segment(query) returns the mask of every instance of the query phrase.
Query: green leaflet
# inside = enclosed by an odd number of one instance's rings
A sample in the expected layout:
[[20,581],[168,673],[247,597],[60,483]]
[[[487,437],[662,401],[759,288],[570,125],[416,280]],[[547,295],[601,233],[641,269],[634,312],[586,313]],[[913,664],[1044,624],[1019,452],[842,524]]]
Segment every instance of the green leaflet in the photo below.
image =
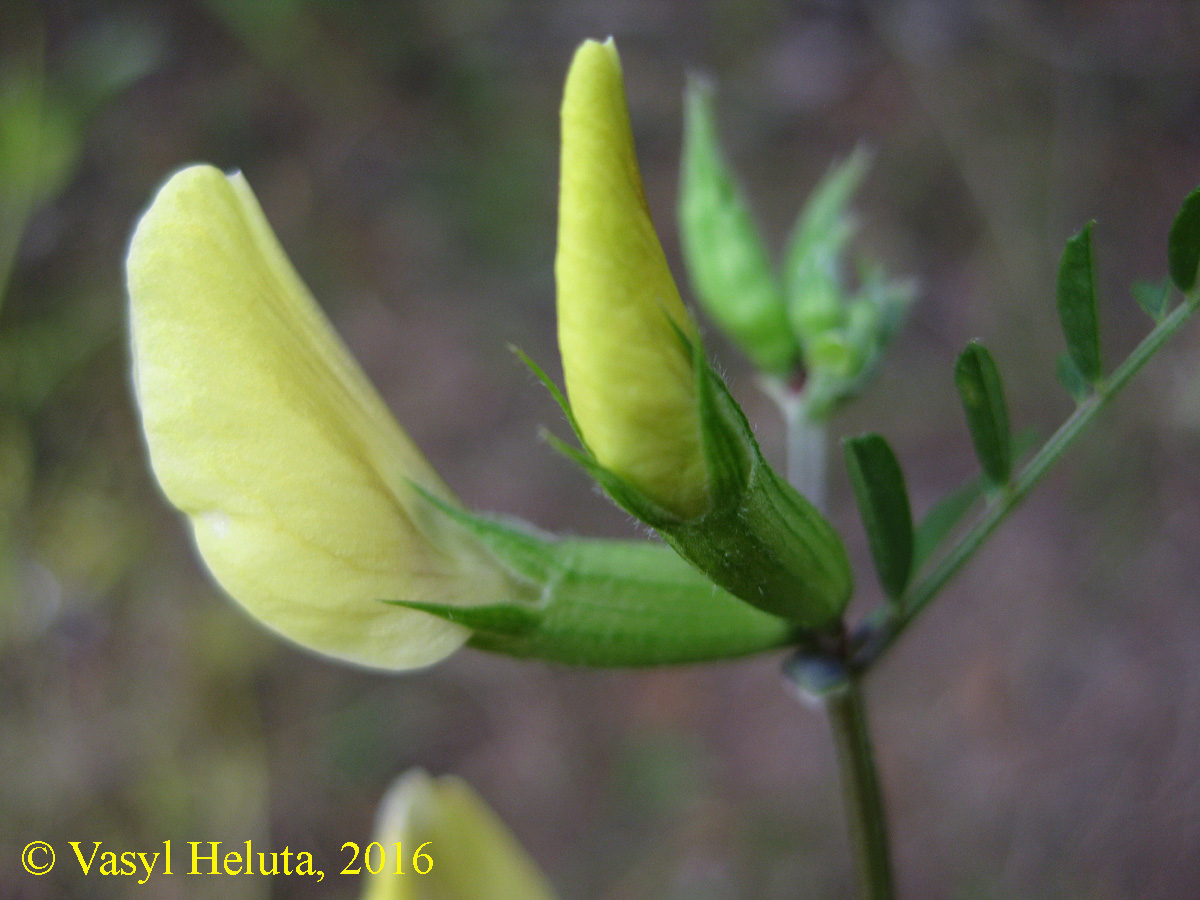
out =
[[1168,251],[1169,271],[1172,279],[1182,292],[1188,293],[1195,287],[1200,261],[1200,188],[1195,188],[1185,199],[1170,229],[1168,241]]
[[917,526],[914,535],[913,570],[919,570],[983,494],[984,478],[977,476],[944,496],[928,510]]
[[863,180],[870,162],[870,153],[859,147],[846,159],[831,166],[808,199],[796,222],[787,248],[785,266],[788,292],[793,303],[803,299],[796,296],[796,278],[813,264],[834,263],[846,241],[854,231],[854,224],[847,211],[851,199]]
[[640,666],[695,662],[746,655],[786,645],[793,640],[795,626],[748,606],[714,585],[665,545],[649,542],[549,538],[509,523],[486,519],[434,501],[442,511],[468,528],[521,577],[528,580],[536,600],[527,605],[503,604],[467,608],[427,603],[388,602],[429,613],[474,630],[470,645],[490,652],[592,666]]
[[914,557],[914,531],[911,511],[902,471],[892,450],[884,438],[876,433],[846,439],[843,445],[847,467],[880,582],[889,598],[896,599],[902,594],[912,574]]
[[1084,402],[1092,393],[1092,387],[1081,373],[1070,354],[1065,352],[1058,355],[1055,362],[1055,374],[1060,383],[1077,404]]
[[700,303],[762,371],[786,376],[799,362],[800,348],[788,325],[785,302],[760,233],[720,151],[712,103],[712,89],[705,81],[692,77],[686,87],[679,212],[681,245],[691,284]]
[[954,372],[955,380],[961,398],[975,450],[985,474],[992,485],[1001,486],[1007,483],[1011,475],[1012,459],[1012,446],[1006,404],[1000,375],[991,355],[983,345],[972,341],[957,359]]
[[1134,283],[1131,288],[1131,294],[1142,309],[1158,324],[1166,317],[1170,306],[1172,280],[1169,277],[1157,282],[1140,281]]
[[1094,222],[1089,222],[1082,230],[1068,240],[1061,259],[1057,282],[1057,306],[1066,344],[1072,360],[1087,383],[1094,385],[1102,378],[1102,371],[1096,303],[1094,270],[1091,238]]
[[[913,571],[917,571],[929,560],[944,540],[956,527],[975,504],[984,494],[987,481],[986,475],[981,473],[941,498],[926,512],[917,525],[914,536],[914,554]],[[1038,442],[1037,432],[1029,428],[1015,436],[1011,453],[1012,459],[1017,460],[1034,447]]]

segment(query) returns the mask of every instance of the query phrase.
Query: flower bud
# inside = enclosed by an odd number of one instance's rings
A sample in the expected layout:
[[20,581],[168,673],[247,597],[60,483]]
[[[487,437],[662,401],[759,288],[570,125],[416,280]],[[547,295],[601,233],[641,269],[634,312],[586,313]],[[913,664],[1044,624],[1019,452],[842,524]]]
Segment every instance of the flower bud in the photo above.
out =
[[690,78],[686,89],[679,209],[679,226],[684,258],[696,298],[717,323],[736,341],[759,369],[786,379],[799,363],[800,348],[788,322],[785,300],[761,235],[721,153],[717,138],[711,86],[699,78]]
[[426,614],[383,604],[381,600],[433,601],[456,606],[518,598],[518,586],[472,535],[430,503],[429,496],[454,505],[454,497],[398,425],[340,341],[289,263],[244,178],[196,165],[177,173],[163,186],[134,233],[127,261],[135,389],[154,471],[168,499],[189,517],[198,549],[217,582],[252,614],[283,635],[318,651],[364,665],[401,669],[429,665],[454,651],[469,637],[468,629]]
[[618,54],[611,39],[603,44],[589,40],[578,48],[567,77],[562,108],[562,148],[558,241],[556,264],[558,335],[568,396],[581,437],[596,461],[676,516],[689,519],[705,512],[711,501],[701,436],[694,361],[686,339],[696,339],[695,326],[683,305],[650,218],[636,159]]
[[573,424],[585,450],[575,456],[618,504],[654,528],[678,553],[737,598],[806,629],[828,629],[841,615],[853,586],[842,540],[818,511],[767,466],[741,410],[705,360],[695,329],[682,304],[648,214],[636,161],[618,57],[611,40],[603,44],[588,40],[576,52],[564,89],[559,239],[556,267],[560,344]]

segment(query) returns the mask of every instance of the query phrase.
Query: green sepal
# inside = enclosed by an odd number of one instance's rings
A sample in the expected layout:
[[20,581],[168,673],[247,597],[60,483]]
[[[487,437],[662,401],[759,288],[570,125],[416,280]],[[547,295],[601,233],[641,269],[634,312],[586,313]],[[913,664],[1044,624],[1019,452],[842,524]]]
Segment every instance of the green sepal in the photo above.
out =
[[459,607],[433,603],[387,602],[428,613],[473,629],[470,645],[491,652],[595,667],[642,666],[698,662],[749,655],[796,642],[795,625],[752,608],[716,586],[666,546],[655,542],[554,538],[518,522],[476,515],[425,494],[432,506],[468,530],[527,587],[528,603]]
[[[691,357],[696,380],[697,404],[711,506],[720,507],[736,501],[745,489],[753,455],[757,450],[750,432],[750,427],[739,407],[720,379],[707,364],[702,344],[699,339],[692,340],[672,323],[672,331]],[[557,450],[585,470],[617,504],[643,522],[662,532],[684,523],[684,519],[660,505],[620,476],[600,464],[594,457],[578,433],[581,448],[572,447],[550,433],[543,436]]]
[[1198,269],[1200,265],[1200,186],[1185,198],[1169,232],[1168,245],[1168,259],[1170,276],[1178,288],[1185,293],[1190,293],[1196,284]]
[[1159,325],[1166,316],[1170,307],[1172,280],[1168,277],[1157,282],[1141,281],[1134,283],[1131,288],[1131,294],[1140,307]]
[[[540,435],[550,446],[588,473],[622,508],[646,522],[674,521],[679,518],[597,462],[586,442],[577,421],[564,393],[535,361],[514,345],[509,347],[547,390],[563,412],[580,447],[573,447],[547,429],[541,429]],[[685,336],[675,328],[677,336],[690,345]]]
[[[482,516],[451,504],[410,482],[414,488],[432,507],[468,531],[495,556],[504,561],[507,569],[520,580],[533,584],[544,582],[547,577],[546,547],[556,540],[554,536],[540,531],[521,521]],[[531,596],[538,596],[535,591]]]
[[657,528],[682,521],[676,514],[666,509],[615,473],[598,463],[587,450],[573,447],[548,431],[543,431],[542,436],[553,448],[575,463],[594,479],[619,506],[640,520]]
[[547,586],[547,597],[536,628],[519,633],[476,631],[469,645],[502,654],[590,666],[641,666],[699,662],[748,655],[795,643],[795,625],[751,607],[716,586],[665,545],[648,542],[569,539],[548,546],[552,577]]
[[757,447],[750,434],[750,427],[742,411],[721,380],[707,363],[701,342],[690,342],[697,382],[697,399],[704,456],[713,508],[735,502],[746,488]]
[[564,393],[536,362],[519,347],[510,343],[507,348],[520,360],[547,391],[563,413],[577,440],[586,448],[586,444],[580,428],[568,401]]
[[1001,378],[992,356],[982,344],[971,342],[958,358],[954,370],[954,377],[962,402],[975,451],[986,476],[993,485],[1002,486],[1010,480],[1012,463],[1012,447],[1006,403]]
[[758,456],[739,500],[682,523],[657,529],[667,542],[714,581],[745,602],[813,631],[825,630],[837,622],[854,588],[848,560],[840,537],[818,511]]
[[684,558],[733,595],[774,616],[787,619],[806,629],[823,630],[838,620],[849,599],[854,584],[845,547],[835,530],[813,505],[782,479],[765,461],[744,414],[719,376],[707,363],[698,341],[687,341],[696,369],[699,418],[711,499],[708,511],[686,520],[660,506],[627,481],[598,463],[585,448],[576,449],[549,435],[548,441],[589,473],[619,506],[653,528]]
[[1093,256],[1091,238],[1094,222],[1089,222],[1075,235],[1068,240],[1061,259],[1057,281],[1057,307],[1068,351],[1079,372],[1089,384],[1097,384],[1102,376]]
[[727,332],[762,372],[786,376],[799,362],[800,348],[788,324],[785,300],[761,235],[721,153],[717,136],[711,86],[700,78],[691,77],[686,86],[679,211],[679,226],[684,260],[695,295],[714,320]]
[[536,628],[543,618],[542,611],[513,604],[494,604],[466,607],[443,604],[397,600],[384,600],[388,604],[431,614],[446,621],[479,631],[503,635],[515,635],[527,633]]
[[907,586],[913,570],[914,548],[914,529],[910,505],[902,471],[893,451],[885,439],[876,433],[845,439],[843,446],[847,468],[880,582],[889,598],[897,599]]
[[839,618],[851,594],[853,583],[846,551],[840,537],[819,511],[771,468],[762,455],[746,417],[720,377],[708,365],[699,349],[694,347],[701,432],[713,491],[711,509],[692,519],[651,520],[640,515],[633,506],[625,507],[654,528],[676,551],[720,585],[749,604],[813,630],[824,630]]

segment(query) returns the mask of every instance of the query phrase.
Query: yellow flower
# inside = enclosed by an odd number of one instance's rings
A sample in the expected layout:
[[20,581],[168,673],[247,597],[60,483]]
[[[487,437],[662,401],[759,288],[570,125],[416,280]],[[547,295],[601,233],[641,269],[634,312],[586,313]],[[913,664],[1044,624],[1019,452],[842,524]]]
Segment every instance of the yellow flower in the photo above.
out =
[[562,108],[562,151],[558,245],[556,268],[559,343],[572,416],[586,453],[576,456],[618,504],[654,528],[683,557],[731,594],[762,610],[812,629],[832,628],[850,597],[852,581],[844,547],[830,524],[765,462],[744,416],[720,379],[699,356],[695,326],[682,304],[649,216],[637,165],[618,55],[612,40],[584,42],[576,52],[567,77]]
[[133,235],[128,264],[135,388],[153,468],[168,499],[189,517],[199,551],[218,583],[256,617],[302,645],[348,661],[387,669],[426,666],[455,651],[470,635],[465,628],[425,614],[380,603],[388,599],[460,605],[505,602],[518,589],[492,556],[413,486],[453,505],[455,498],[397,424],[334,332],[285,256],[245,180],[204,165],[181,170],[163,186]]
[[650,218],[637,164],[618,54],[611,39],[603,44],[590,40],[578,48],[567,77],[562,108],[562,143],[558,246],[556,261],[558,334],[568,398],[583,439],[596,461],[684,520],[702,514],[710,504],[709,486],[702,446],[695,371],[692,356],[679,334],[695,340],[695,327],[683,305]]
[[[455,777],[432,778],[423,771],[413,770],[397,781],[381,805],[374,839],[383,847],[386,863],[378,874],[369,876],[362,900],[553,900],[554,895],[545,878],[506,827],[469,785]],[[398,860],[402,874],[395,875]],[[378,853],[372,863],[378,865]]]

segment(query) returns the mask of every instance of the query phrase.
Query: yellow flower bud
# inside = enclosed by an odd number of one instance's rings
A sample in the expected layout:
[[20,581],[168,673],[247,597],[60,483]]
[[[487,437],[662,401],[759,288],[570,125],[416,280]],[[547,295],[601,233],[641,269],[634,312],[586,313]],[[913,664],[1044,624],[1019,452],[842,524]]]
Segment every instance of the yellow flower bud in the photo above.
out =
[[153,468],[166,496],[189,517],[199,551],[218,583],[256,617],[300,644],[348,661],[391,669],[429,665],[457,649],[470,636],[468,630],[432,616],[383,604],[388,599],[467,605],[511,600],[515,587],[491,555],[413,487],[454,504],[453,496],[395,421],[331,328],[281,249],[246,181],[204,165],[177,172],[161,189],[134,234],[127,262],[135,387]]
[[[374,838],[384,850],[386,864],[378,874],[369,876],[362,900],[553,900],[554,895],[544,876],[498,817],[466,782],[448,775],[434,779],[422,770],[414,770],[399,778],[381,804]],[[396,875],[398,863],[403,874]],[[372,865],[379,864],[376,853]]]
[[558,335],[568,396],[581,435],[596,461],[669,511],[685,519],[703,514],[711,500],[703,452],[693,359],[679,333],[695,339],[695,326],[683,305],[649,215],[636,158],[617,51],[611,39],[603,44],[588,40],[577,50],[567,77],[562,108],[562,144],[558,246],[556,264]]

